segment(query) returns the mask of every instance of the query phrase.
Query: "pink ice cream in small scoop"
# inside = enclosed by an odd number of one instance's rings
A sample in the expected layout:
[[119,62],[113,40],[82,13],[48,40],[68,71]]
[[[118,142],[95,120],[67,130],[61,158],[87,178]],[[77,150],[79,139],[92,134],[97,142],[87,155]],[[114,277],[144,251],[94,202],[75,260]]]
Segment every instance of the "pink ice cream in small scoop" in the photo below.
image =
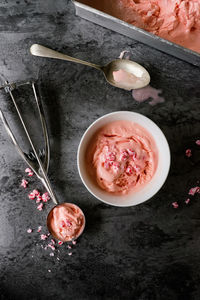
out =
[[138,124],[128,121],[114,121],[101,128],[92,138],[88,146],[86,153],[86,160],[88,172],[100,187],[108,192],[116,194],[126,194],[144,187],[152,178],[157,168],[158,156],[158,151],[154,139],[148,131]]
[[64,203],[54,207],[50,212],[47,219],[47,225],[50,230],[51,234],[58,239],[64,242],[71,241],[72,239],[76,239],[83,231],[85,226],[85,218],[83,213],[81,209],[77,206],[71,203]]

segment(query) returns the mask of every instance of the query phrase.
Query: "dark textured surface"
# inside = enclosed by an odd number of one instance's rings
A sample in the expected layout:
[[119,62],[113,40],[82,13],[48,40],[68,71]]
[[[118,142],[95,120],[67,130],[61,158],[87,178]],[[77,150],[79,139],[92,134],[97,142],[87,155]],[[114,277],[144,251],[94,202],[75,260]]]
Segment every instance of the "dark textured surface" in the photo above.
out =
[[[37,0],[11,1],[1,0],[0,5],[0,69],[1,79],[20,80],[32,77],[40,79],[42,97],[46,112],[51,142],[51,151],[50,178],[57,194],[61,201],[70,201],[80,205],[86,214],[87,222],[86,230],[73,250],[73,255],[69,256],[66,244],[57,250],[54,257],[49,256],[50,250],[41,249],[42,243],[36,230],[38,225],[44,225],[47,214],[53,204],[49,203],[42,212],[36,211],[34,202],[27,198],[27,192],[18,186],[24,175],[25,165],[14,150],[1,123],[0,128],[0,283],[1,299],[125,299],[148,300],[200,300],[200,263],[200,201],[199,196],[193,197],[190,205],[186,206],[184,202],[190,187],[195,185],[199,178],[200,150],[195,144],[195,140],[200,137],[199,132],[200,92],[199,88],[200,72],[198,68],[81,19],[74,16],[74,8],[70,1],[62,0]],[[139,112],[149,117],[159,125],[167,136],[172,154],[172,164],[169,176],[162,190],[147,203],[131,208],[116,208],[102,204],[87,192],[78,175],[76,164],[76,154],[79,141],[86,128],[96,119],[104,114],[118,110],[127,110]],[[143,64],[151,74],[152,86],[163,89],[165,103],[152,107],[147,103],[138,104],[132,98],[130,93],[107,85],[102,75],[95,70],[83,66],[65,62],[31,57],[29,50],[30,45],[35,42],[41,43],[79,58],[102,64],[117,57],[123,49],[131,50],[133,60]],[[9,120],[15,124],[16,119],[9,112],[14,111],[6,98],[1,96],[1,104]],[[32,178],[28,190],[41,186],[36,178]],[[184,152],[190,146],[193,151],[192,159],[186,159]],[[177,200],[181,206],[176,211],[170,204]],[[35,229],[31,235],[26,232],[29,227]],[[25,117],[29,118],[31,113],[27,112]],[[21,100],[25,106],[27,100]]]

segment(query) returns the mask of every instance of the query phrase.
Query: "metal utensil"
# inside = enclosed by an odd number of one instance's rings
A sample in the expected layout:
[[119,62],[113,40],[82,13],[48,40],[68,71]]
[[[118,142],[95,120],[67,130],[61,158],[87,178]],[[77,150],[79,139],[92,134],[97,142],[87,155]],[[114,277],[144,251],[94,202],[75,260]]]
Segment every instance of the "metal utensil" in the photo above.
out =
[[[69,56],[53,50],[38,44],[33,44],[30,49],[31,54],[37,56],[64,60],[74,62],[92,67],[99,70],[103,72],[107,82],[116,87],[128,90],[136,89],[144,87],[148,85],[150,81],[150,76],[146,69],[137,63],[126,59],[117,59],[112,61],[106,65],[102,66],[88,62],[75,58]],[[133,82],[127,87],[127,82],[119,81],[118,83],[115,79],[114,81],[113,72],[122,70],[137,77],[138,79],[137,81]]]
[[[38,178],[39,178],[46,189],[55,205],[50,212],[57,206],[62,207],[62,205],[66,205],[67,203],[59,204],[56,196],[52,188],[49,180],[47,174],[49,165],[50,155],[50,150],[49,141],[46,123],[42,106],[42,104],[37,94],[34,81],[30,81],[18,83],[10,83],[6,81],[4,85],[0,87],[0,91],[2,88],[7,93],[9,93],[18,115],[26,135],[31,146],[33,152],[29,154],[24,153],[18,143],[4,115],[0,108],[0,117],[3,123],[5,128],[17,150],[23,159],[34,172]],[[12,91],[17,88],[23,85],[27,85],[27,84],[31,85],[39,114],[40,119],[42,127],[45,145],[45,149],[41,151],[41,149],[38,154],[34,145],[31,138],[19,108],[17,104]],[[49,227],[49,222],[47,222],[47,227],[48,225],[49,232],[52,232],[50,225]],[[43,162],[41,157],[44,156]],[[54,237],[56,237],[55,234],[54,232]]]

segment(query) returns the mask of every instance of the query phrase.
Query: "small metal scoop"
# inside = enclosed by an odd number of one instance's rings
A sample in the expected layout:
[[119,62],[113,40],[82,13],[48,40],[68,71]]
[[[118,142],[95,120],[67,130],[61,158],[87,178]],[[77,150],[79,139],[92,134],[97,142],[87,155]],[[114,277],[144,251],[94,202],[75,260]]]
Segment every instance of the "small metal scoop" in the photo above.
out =
[[[79,59],[71,57],[48,48],[38,44],[33,44],[30,49],[31,54],[37,56],[65,60],[89,66],[97,69],[103,72],[107,82],[116,87],[121,88],[127,90],[137,89],[142,88],[148,85],[150,81],[150,76],[146,69],[139,64],[135,62],[125,59],[117,59],[112,61],[108,64],[104,66],[97,65],[89,62],[83,61]],[[120,80],[116,80],[114,74],[119,71],[124,73]]]
[[[58,204],[58,201],[49,181],[47,174],[49,165],[50,155],[50,149],[47,128],[43,110],[41,101],[38,97],[36,92],[35,83],[31,81],[16,83],[10,83],[6,81],[4,85],[0,87],[0,90],[4,89],[6,93],[9,93],[15,107],[20,120],[32,149],[32,151],[29,155],[23,152],[16,140],[16,139],[8,124],[8,123],[1,109],[0,110],[0,116],[7,132],[11,138],[13,143],[18,151],[22,158],[34,172],[41,181],[45,188],[48,192],[52,200],[56,206],[53,207],[50,212],[47,219],[47,226],[50,233],[53,233],[54,237],[59,239],[55,233],[52,229],[49,222],[49,216],[51,216],[53,211],[55,207],[65,207],[67,203]],[[39,154],[38,154],[29,134],[28,130],[19,109],[12,92],[15,89],[19,87],[28,84],[32,86],[32,87],[39,115],[42,127],[45,145],[45,149],[43,151],[39,151]],[[75,206],[80,209],[80,210],[83,215],[84,224],[85,226],[85,217],[82,211],[78,206],[74,205]],[[76,239],[80,234],[77,236],[75,236],[71,239]],[[42,162],[41,156],[45,156]],[[72,205],[71,202],[67,204]],[[62,241],[65,242],[64,238]]]

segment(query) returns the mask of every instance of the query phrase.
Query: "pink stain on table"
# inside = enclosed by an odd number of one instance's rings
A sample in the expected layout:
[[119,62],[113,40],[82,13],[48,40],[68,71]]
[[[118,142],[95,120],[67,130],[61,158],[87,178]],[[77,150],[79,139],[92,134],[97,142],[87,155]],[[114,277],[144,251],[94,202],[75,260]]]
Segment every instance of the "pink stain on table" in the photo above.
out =
[[165,102],[165,98],[158,95],[162,93],[162,91],[163,90],[154,88],[149,85],[145,87],[140,89],[132,90],[132,95],[134,99],[138,102],[143,102],[149,99],[153,99],[148,103],[153,106],[159,103],[161,103]]
[[[162,97],[159,95],[163,92],[161,91],[163,90],[154,88],[150,85],[149,85],[145,87],[144,88],[132,90],[132,95],[134,99],[138,102],[142,102],[141,103],[148,100],[149,99],[153,99],[148,103],[152,106],[156,105],[156,104],[165,102],[165,101],[164,97]],[[131,55],[130,51],[125,50],[121,52],[119,58],[122,59],[130,59]]]

